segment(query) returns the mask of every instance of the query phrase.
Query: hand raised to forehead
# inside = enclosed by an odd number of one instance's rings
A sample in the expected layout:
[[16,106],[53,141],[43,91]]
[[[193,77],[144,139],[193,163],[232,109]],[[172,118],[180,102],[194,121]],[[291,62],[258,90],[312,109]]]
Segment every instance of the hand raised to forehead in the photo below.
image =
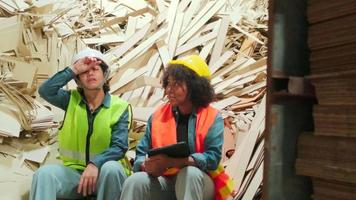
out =
[[75,74],[79,74],[83,73],[96,66],[102,63],[101,62],[101,61],[94,57],[85,57],[80,59],[73,65],[72,69]]

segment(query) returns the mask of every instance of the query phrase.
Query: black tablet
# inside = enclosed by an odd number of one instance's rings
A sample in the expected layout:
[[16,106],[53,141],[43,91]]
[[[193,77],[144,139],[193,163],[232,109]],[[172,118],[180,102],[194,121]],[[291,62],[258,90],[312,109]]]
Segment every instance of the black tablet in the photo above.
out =
[[150,149],[148,152],[148,157],[160,154],[164,154],[170,157],[178,158],[187,157],[190,155],[189,150],[188,144],[185,142],[179,142],[175,144],[162,147],[153,149]]

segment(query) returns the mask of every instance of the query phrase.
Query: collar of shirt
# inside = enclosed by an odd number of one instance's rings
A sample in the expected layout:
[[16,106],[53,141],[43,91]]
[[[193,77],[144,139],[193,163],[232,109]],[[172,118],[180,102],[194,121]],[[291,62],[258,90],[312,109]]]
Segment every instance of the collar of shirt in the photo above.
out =
[[[175,119],[176,117],[176,120],[179,115],[179,111],[177,106],[173,106],[172,108],[172,112],[173,112]],[[197,114],[196,113],[197,110],[194,106],[190,115],[193,115],[191,116],[196,117]]]
[[[102,104],[105,108],[109,108],[110,107],[111,95],[107,92],[106,92],[102,103],[101,106]],[[80,92],[80,93],[82,97],[81,103],[87,104],[86,98],[85,97],[83,93],[84,92]]]

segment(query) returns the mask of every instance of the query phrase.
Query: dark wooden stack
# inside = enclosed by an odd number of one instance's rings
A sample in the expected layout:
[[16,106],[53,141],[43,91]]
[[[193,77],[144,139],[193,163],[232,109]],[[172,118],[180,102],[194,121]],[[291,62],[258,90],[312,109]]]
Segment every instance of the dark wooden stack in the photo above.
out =
[[313,179],[314,187],[314,200],[336,199],[350,200],[354,200],[355,199],[356,189],[356,184],[344,182],[335,181],[322,179],[315,178]]
[[356,1],[352,0],[308,0],[308,20],[310,24],[308,34],[308,42],[310,50],[310,62],[311,74],[310,78],[315,88],[318,102],[313,111],[315,130],[314,134],[304,134],[299,138],[298,145],[298,158],[296,164],[296,169],[298,174],[312,177],[314,192],[313,199],[319,200],[343,199],[347,200],[356,199]]
[[320,135],[333,136],[356,137],[356,107],[354,106],[336,105],[332,106],[318,105],[314,107],[314,116],[315,130],[315,134]]

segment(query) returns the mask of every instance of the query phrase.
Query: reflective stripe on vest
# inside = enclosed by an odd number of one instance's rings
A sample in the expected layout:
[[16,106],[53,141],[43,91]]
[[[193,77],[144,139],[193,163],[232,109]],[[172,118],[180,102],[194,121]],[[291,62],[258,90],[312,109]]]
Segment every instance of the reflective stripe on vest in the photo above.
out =
[[[80,161],[81,160],[85,160],[86,157],[85,153],[83,153],[76,151],[72,151],[61,148],[60,147],[59,152],[62,157],[72,158]],[[90,155],[90,159],[92,159],[98,154],[95,154],[91,153]]]
[[[66,167],[67,166],[75,169],[84,170],[86,166],[85,152],[86,148],[86,139],[88,131],[88,122],[86,105],[81,103],[82,98],[80,94],[77,90],[72,90],[63,125],[59,133],[59,147],[60,157]],[[109,108],[103,107],[100,110],[96,115],[93,124],[93,129],[90,138],[90,145],[89,147],[90,159],[96,155],[101,153],[110,146],[111,136],[112,131],[111,128],[118,120],[123,113],[128,108],[128,103],[115,96],[111,96],[110,104]]]
[[[151,138],[152,148],[156,148],[165,146],[177,143],[176,136],[176,127],[177,127],[175,119],[173,115],[172,108],[171,104],[166,104],[162,106],[153,114],[151,130]],[[195,131],[196,131],[196,137],[195,144],[196,152],[200,153],[204,153],[204,140],[207,134],[209,129],[213,124],[218,113],[218,111],[210,106],[206,108],[201,108],[197,110],[197,115]],[[233,182],[231,178],[225,173],[223,166],[219,165],[217,169],[215,170],[208,171],[209,176],[211,177],[214,182],[215,188],[215,200],[223,200],[228,198],[233,191]],[[179,168],[170,168],[163,174],[167,176],[176,174],[179,172]]]

